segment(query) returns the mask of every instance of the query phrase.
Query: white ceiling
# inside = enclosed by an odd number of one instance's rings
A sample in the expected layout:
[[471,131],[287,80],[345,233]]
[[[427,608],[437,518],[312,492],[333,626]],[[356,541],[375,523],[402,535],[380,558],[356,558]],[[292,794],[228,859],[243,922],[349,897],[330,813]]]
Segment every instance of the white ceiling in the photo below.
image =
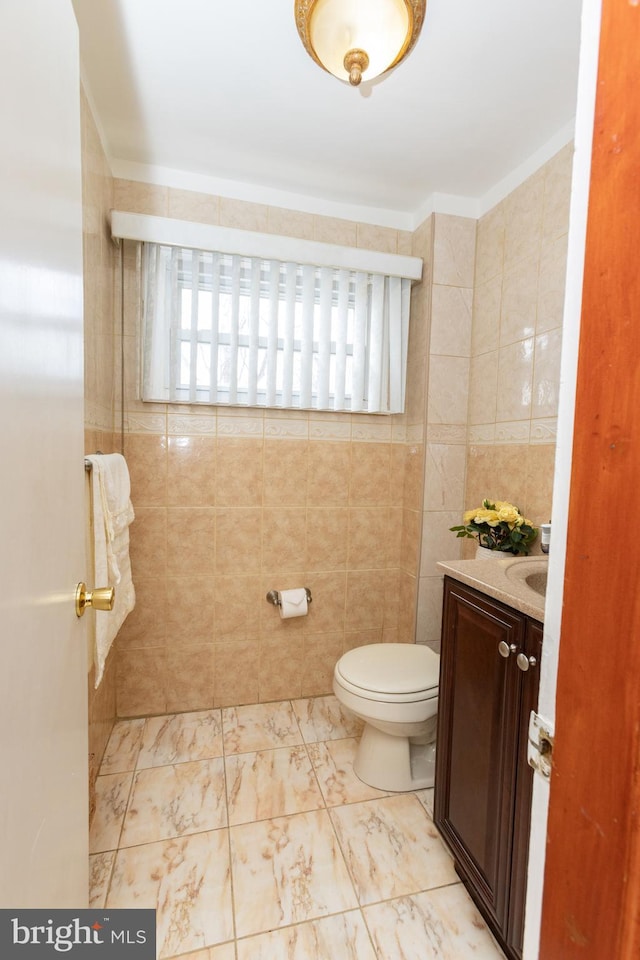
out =
[[359,211],[359,219],[411,227],[431,209],[470,210],[510,177],[527,172],[533,158],[544,160],[570,139],[575,111],[581,0],[428,0],[422,34],[409,57],[388,75],[354,89],[321,70],[307,55],[296,31],[292,0],[72,0],[79,22],[83,76],[114,174],[320,212]]

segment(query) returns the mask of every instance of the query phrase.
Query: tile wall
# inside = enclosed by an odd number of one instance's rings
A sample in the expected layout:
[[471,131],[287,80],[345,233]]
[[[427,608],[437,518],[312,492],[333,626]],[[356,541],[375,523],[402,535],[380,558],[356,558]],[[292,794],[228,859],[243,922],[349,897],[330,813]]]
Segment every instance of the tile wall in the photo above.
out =
[[[124,423],[124,451],[130,468],[136,519],[131,531],[132,562],[138,601],[122,630],[104,682],[92,704],[98,730],[117,689],[117,716],[137,716],[327,694],[336,657],[354,645],[382,640],[438,644],[442,583],[435,561],[459,557],[462,544],[447,529],[482,495],[516,500],[536,523],[550,515],[571,154],[567,148],[479,221],[437,214],[428,218],[413,234],[165,187],[111,179],[89,111],[84,104],[85,238],[87,317],[87,449],[120,449],[119,423]],[[141,404],[138,398],[138,252],[135,244],[123,244],[124,338],[120,339],[120,255],[109,239],[105,216],[110,208],[188,219],[419,256],[424,260],[423,282],[413,287],[406,413],[402,416],[382,417]],[[314,597],[308,618],[283,622],[265,599],[266,591],[308,585]],[[124,357],[124,392],[119,396],[121,350]]]
[[[434,216],[434,247],[426,425],[426,457],[416,638],[439,648],[443,580],[436,567],[436,562],[474,556],[474,542],[457,540],[448,528],[461,521],[462,513],[487,497],[514,501],[536,525],[551,517],[571,173],[573,150],[571,143],[477,222],[453,217]],[[532,552],[541,552],[537,542]]]
[[439,559],[459,559],[461,546],[449,529],[458,519],[463,509],[467,432],[467,413],[472,322],[472,307],[476,234],[476,220],[437,214],[432,217],[433,268],[430,289],[425,295],[430,296],[430,338],[423,351],[427,365],[427,388],[424,414],[426,445],[426,457],[422,503],[422,530],[416,639],[439,649],[442,600],[442,576],[435,565]]
[[[100,450],[105,453],[114,451],[114,394],[117,387],[114,320],[115,288],[117,281],[117,251],[110,238],[108,215],[113,203],[113,181],[86,97],[81,91],[83,219],[85,386],[85,454]],[[94,807],[93,788],[101,760],[116,714],[115,661],[113,657],[108,660],[104,678],[98,690],[94,689],[95,675],[90,652],[89,659],[88,691],[91,813]],[[85,576],[93,583],[90,562]],[[86,618],[88,632],[94,625],[92,618]],[[89,502],[87,481],[87,507]]]
[[[367,642],[414,640],[423,474],[424,361],[428,322],[427,301],[414,311],[410,336],[413,361],[409,379],[407,414],[393,417],[142,404],[138,398],[139,250],[129,242],[124,249],[125,283],[125,455],[130,468],[136,518],[131,530],[131,555],[137,594],[136,611],[126,620],[118,640],[118,715],[133,716],[199,709],[329,693],[334,664],[344,650]],[[114,208],[324,240],[396,253],[412,253],[412,234],[117,179],[114,184]],[[268,590],[308,586],[313,597],[308,617],[284,622],[265,598]]]
[[535,524],[550,521],[554,466],[571,178],[573,145],[568,145],[478,222],[469,397],[469,437],[465,509],[478,505],[484,497],[515,501]]

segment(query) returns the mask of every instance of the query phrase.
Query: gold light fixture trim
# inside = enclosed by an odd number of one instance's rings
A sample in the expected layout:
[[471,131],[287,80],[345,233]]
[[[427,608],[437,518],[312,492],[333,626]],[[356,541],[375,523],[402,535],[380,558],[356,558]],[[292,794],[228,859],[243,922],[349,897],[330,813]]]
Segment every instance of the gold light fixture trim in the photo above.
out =
[[346,70],[349,75],[349,80],[350,84],[356,86],[360,84],[363,72],[369,67],[369,58],[366,51],[356,48],[350,50],[345,54],[343,62]]
[[392,69],[411,51],[421,33],[426,7],[426,0],[294,0],[294,10],[297,29],[305,49],[317,64],[338,78],[356,87],[363,79],[370,80]]

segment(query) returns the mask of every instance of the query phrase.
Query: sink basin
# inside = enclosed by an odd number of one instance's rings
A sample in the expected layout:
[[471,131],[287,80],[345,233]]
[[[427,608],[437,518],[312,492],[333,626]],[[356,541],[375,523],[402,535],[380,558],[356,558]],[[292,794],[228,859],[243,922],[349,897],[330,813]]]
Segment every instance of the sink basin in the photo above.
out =
[[528,586],[537,593],[542,596],[546,596],[547,576],[547,571],[541,571],[528,574],[524,579]]
[[530,558],[516,558],[506,566],[505,572],[508,579],[525,585],[539,596],[546,596],[548,560],[544,558],[534,557]]

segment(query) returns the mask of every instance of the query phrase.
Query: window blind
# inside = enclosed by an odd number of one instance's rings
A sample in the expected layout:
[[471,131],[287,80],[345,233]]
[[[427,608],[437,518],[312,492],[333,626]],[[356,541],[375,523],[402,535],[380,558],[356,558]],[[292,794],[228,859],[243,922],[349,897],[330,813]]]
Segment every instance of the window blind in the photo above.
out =
[[147,401],[221,404],[396,414],[404,409],[410,294],[410,279],[360,271],[274,260],[153,243],[143,243],[143,329],[142,398]]

